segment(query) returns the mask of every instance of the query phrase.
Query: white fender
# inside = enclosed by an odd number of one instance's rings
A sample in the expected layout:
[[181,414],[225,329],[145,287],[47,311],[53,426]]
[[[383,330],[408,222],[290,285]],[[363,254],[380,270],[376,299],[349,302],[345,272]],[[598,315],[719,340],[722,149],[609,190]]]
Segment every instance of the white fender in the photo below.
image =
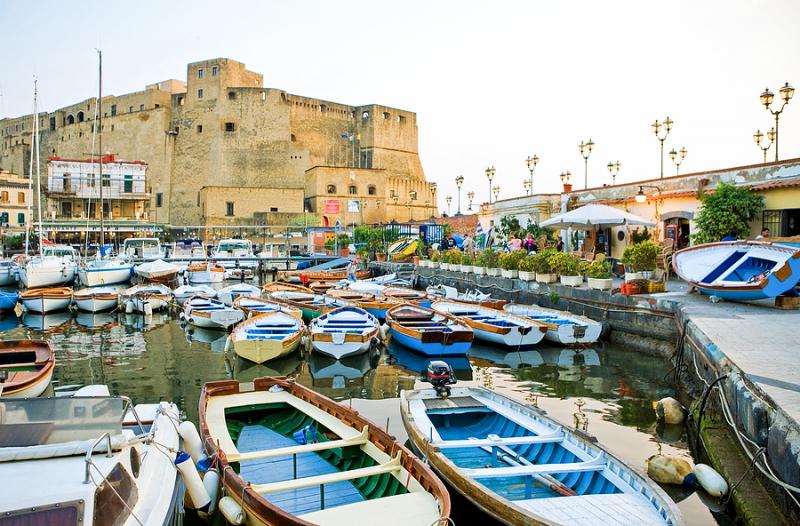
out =
[[245,513],[241,506],[231,496],[226,496],[219,500],[219,509],[222,514],[229,523],[238,526],[244,524],[245,520]]
[[179,320],[184,321],[185,321],[185,314],[182,310],[179,314]]
[[145,302],[143,306],[143,311],[146,316],[149,316],[153,314],[153,310],[152,306],[150,302]]
[[210,505],[210,497],[204,486],[197,470],[188,453],[180,451],[177,456],[175,462],[176,467],[181,474],[187,492],[195,508],[200,511],[206,512]]
[[134,311],[134,303],[131,299],[125,303],[125,310],[126,314],[132,314]]
[[378,337],[380,341],[385,341],[387,332],[388,330],[388,324],[378,325]]
[[657,402],[655,409],[658,420],[662,420],[667,424],[679,424],[683,422],[685,417],[685,409],[678,401],[671,397],[665,397]]
[[207,471],[202,481],[203,485],[210,497],[210,504],[206,513],[209,515],[213,514],[215,510],[218,496],[218,491],[220,483],[220,477],[219,472],[213,468]]
[[231,343],[231,339],[230,334],[226,339],[225,345],[223,353],[226,354],[230,351]]
[[712,496],[719,498],[728,492],[728,485],[724,478],[715,470],[710,466],[703,464],[697,464],[693,471],[697,479],[697,481],[706,492]]
[[184,441],[184,446],[186,450],[190,455],[195,464],[204,456],[204,452],[199,434],[194,424],[190,421],[183,421],[178,428],[178,432]]

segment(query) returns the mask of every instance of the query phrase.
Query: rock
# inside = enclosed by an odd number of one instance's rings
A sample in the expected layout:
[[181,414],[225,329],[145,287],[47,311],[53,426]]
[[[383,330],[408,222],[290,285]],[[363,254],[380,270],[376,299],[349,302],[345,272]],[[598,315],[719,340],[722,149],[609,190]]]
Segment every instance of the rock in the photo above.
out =
[[694,482],[695,477],[691,463],[685,459],[680,457],[661,455],[655,455],[647,460],[647,472],[649,477],[656,482],[663,484],[690,485]]
[[682,405],[678,401],[671,397],[665,397],[657,402],[655,409],[658,420],[662,421],[666,424],[680,424],[685,420],[686,411]]

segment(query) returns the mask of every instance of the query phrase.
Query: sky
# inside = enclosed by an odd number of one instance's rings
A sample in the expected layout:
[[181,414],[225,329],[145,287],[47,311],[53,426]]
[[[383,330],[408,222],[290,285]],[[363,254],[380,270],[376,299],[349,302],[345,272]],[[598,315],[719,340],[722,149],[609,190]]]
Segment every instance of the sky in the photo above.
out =
[[529,175],[524,160],[531,154],[541,158],[534,172],[534,193],[559,192],[559,173],[570,170],[575,188],[583,188],[584,162],[577,145],[590,138],[596,143],[588,164],[589,187],[611,183],[606,164],[619,160],[622,165],[616,183],[659,177],[660,148],[650,124],[669,115],[675,123],[665,143],[665,175],[676,174],[666,151],[688,148],[681,174],[756,163],[764,159],[752,136],[756,129],[769,130],[775,120],[759,102],[759,95],[767,86],[775,93],[787,81],[799,90],[780,118],[780,158],[800,157],[800,2],[795,0],[623,1],[348,1],[149,1],[125,2],[0,0],[4,44],[0,50],[0,118],[31,112],[33,76],[40,80],[40,107],[47,111],[89,98],[97,92],[96,47],[104,51],[104,93],[120,94],[141,90],[147,84],[170,78],[185,79],[187,63],[217,57],[229,57],[264,75],[264,86],[351,105],[377,103],[417,112],[420,155],[428,180],[438,182],[439,207],[446,211],[445,196],[453,196],[453,213],[456,206],[456,176],[464,175],[462,211],[466,211],[466,192],[474,190],[476,203],[485,202],[489,191],[485,168],[494,165],[501,199],[525,194],[523,182]]

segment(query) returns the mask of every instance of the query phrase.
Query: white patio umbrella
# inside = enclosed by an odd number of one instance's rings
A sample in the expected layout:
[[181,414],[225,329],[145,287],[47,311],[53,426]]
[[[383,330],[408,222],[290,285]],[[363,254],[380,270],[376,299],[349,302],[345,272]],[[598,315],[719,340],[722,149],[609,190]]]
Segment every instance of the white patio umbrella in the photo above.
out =
[[586,230],[590,230],[599,226],[605,227],[612,226],[641,226],[654,227],[655,223],[620,209],[600,204],[590,204],[553,217],[545,221],[541,222],[539,226],[560,229],[572,228]]

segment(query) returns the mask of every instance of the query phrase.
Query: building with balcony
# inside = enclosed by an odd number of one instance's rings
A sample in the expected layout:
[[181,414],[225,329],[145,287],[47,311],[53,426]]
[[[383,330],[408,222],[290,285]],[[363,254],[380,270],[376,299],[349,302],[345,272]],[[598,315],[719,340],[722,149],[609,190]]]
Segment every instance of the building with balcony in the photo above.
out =
[[10,172],[0,172],[0,227],[3,235],[13,233],[24,232],[27,215],[27,208],[30,203],[31,195],[30,197],[29,179]]

